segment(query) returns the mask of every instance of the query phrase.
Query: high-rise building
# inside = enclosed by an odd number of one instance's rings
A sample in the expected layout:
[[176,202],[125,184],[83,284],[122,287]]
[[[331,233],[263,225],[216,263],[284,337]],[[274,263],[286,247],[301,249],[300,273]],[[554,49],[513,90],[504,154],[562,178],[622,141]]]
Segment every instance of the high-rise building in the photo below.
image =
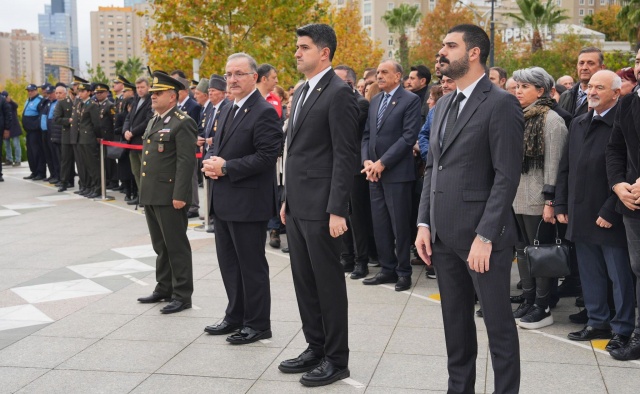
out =
[[0,83],[4,84],[7,79],[10,79],[18,81],[22,79],[29,83],[33,83],[40,84],[45,82],[42,41],[39,34],[28,33],[27,31],[17,29],[7,33],[0,32],[0,51],[3,55],[0,58]]
[[149,0],[124,0],[124,7],[132,7],[135,5],[140,4],[144,4],[152,2]]
[[76,0],[51,0],[51,5],[45,5],[45,13],[38,15],[39,31],[42,37],[44,47],[45,65],[45,71],[46,75],[52,74],[57,79],[64,81],[70,81],[70,71],[64,67],[71,67],[78,70],[80,66],[79,58],[78,35],[77,12]]
[[153,25],[153,19],[141,11],[149,10],[150,5],[145,2],[131,7],[99,7],[98,11],[91,12],[91,34],[92,66],[95,67],[99,64],[107,76],[114,77],[116,71],[115,62],[119,60],[125,62],[130,57],[138,57],[145,66],[148,62],[148,56],[144,49],[143,44],[147,29]]

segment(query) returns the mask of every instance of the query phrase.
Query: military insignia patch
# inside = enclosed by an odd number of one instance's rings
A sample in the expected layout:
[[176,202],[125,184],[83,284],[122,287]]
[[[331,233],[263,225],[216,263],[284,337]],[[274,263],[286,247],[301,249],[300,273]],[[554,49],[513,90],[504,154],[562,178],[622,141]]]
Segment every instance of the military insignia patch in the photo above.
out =
[[158,144],[158,152],[160,153],[164,152],[164,144],[160,143],[162,144]]

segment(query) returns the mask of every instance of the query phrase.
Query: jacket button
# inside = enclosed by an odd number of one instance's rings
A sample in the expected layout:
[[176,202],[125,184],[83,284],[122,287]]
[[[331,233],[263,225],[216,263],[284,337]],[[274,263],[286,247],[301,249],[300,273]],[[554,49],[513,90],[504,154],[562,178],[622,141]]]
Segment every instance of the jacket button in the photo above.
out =
[[145,165],[146,167],[147,164],[145,160],[143,163],[143,165]]
[[142,175],[143,177],[146,176],[146,173],[143,172]]
[[148,155],[149,153],[149,151],[145,151],[145,154]]
[[149,139],[147,139],[147,143],[150,143],[152,141]]
[[442,170],[443,168],[444,167],[440,166],[439,165],[438,170]]

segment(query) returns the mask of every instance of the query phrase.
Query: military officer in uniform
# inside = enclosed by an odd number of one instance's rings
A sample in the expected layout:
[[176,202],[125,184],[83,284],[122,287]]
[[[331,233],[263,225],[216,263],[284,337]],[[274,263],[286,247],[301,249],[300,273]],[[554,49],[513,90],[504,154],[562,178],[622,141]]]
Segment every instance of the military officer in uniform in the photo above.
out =
[[153,75],[153,82],[150,90],[152,107],[156,114],[150,121],[143,136],[143,146],[139,198],[144,207],[153,247],[158,256],[156,260],[156,288],[150,296],[137,299],[142,303],[154,303],[166,300],[172,301],[160,311],[164,314],[175,313],[191,307],[191,297],[193,290],[192,257],[190,244],[186,234],[188,220],[187,215],[192,194],[192,183],[193,169],[196,164],[195,153],[197,130],[196,122],[177,108],[178,91],[184,89],[184,85],[164,72],[156,71]]
[[[103,139],[107,141],[114,141],[114,132],[115,116],[116,112],[115,105],[109,98],[109,85],[102,83],[95,83],[95,94],[97,102],[99,106],[100,126],[100,131]],[[105,177],[107,189],[113,189],[118,187],[117,168],[117,164],[115,159],[105,157]]]
[[89,83],[82,83],[77,86],[78,95],[80,102],[77,107],[77,115],[73,118],[72,125],[77,121],[78,133],[77,148],[79,159],[79,171],[84,173],[84,179],[83,184],[85,191],[78,194],[91,198],[95,198],[101,195],[100,161],[99,148],[99,141],[102,137],[100,128],[99,105],[90,98],[95,89],[94,85]]
[[[54,122],[62,127],[61,136],[61,158],[60,181],[58,184],[58,192],[62,192],[66,191],[68,187],[73,187],[74,181],[74,154],[70,138],[70,134],[72,113],[74,106],[74,98],[68,94],[63,100],[59,100],[54,110]],[[68,89],[62,83],[56,86]]]

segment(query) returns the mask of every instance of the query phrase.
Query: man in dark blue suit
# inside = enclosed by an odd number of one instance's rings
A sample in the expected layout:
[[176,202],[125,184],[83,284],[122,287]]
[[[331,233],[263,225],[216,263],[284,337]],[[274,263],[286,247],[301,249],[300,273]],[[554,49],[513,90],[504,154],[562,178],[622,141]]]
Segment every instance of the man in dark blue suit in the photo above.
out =
[[221,112],[214,143],[209,149],[203,163],[203,172],[214,180],[210,193],[210,203],[216,234],[215,238],[218,262],[229,301],[224,319],[221,323],[205,327],[205,331],[213,335],[223,335],[241,329],[226,339],[233,344],[247,344],[271,337],[269,268],[265,255],[267,221],[276,214],[276,179],[275,166],[282,144],[280,122],[274,107],[263,99],[256,87],[257,65],[254,59],[245,53],[237,53],[228,58],[225,77],[229,88],[235,98],[233,105],[227,105]]
[[372,214],[374,233],[381,269],[376,275],[363,281],[364,285],[376,285],[386,283],[396,283],[395,291],[404,291],[411,287],[410,245],[412,240],[411,231],[411,215],[412,187],[415,176],[414,160],[412,152],[420,128],[421,114],[421,101],[418,96],[404,89],[401,85],[403,71],[401,65],[394,61],[388,59],[379,65],[377,71],[377,82],[382,91],[372,99],[362,141],[362,157],[364,168],[362,172],[366,174],[369,181]]

